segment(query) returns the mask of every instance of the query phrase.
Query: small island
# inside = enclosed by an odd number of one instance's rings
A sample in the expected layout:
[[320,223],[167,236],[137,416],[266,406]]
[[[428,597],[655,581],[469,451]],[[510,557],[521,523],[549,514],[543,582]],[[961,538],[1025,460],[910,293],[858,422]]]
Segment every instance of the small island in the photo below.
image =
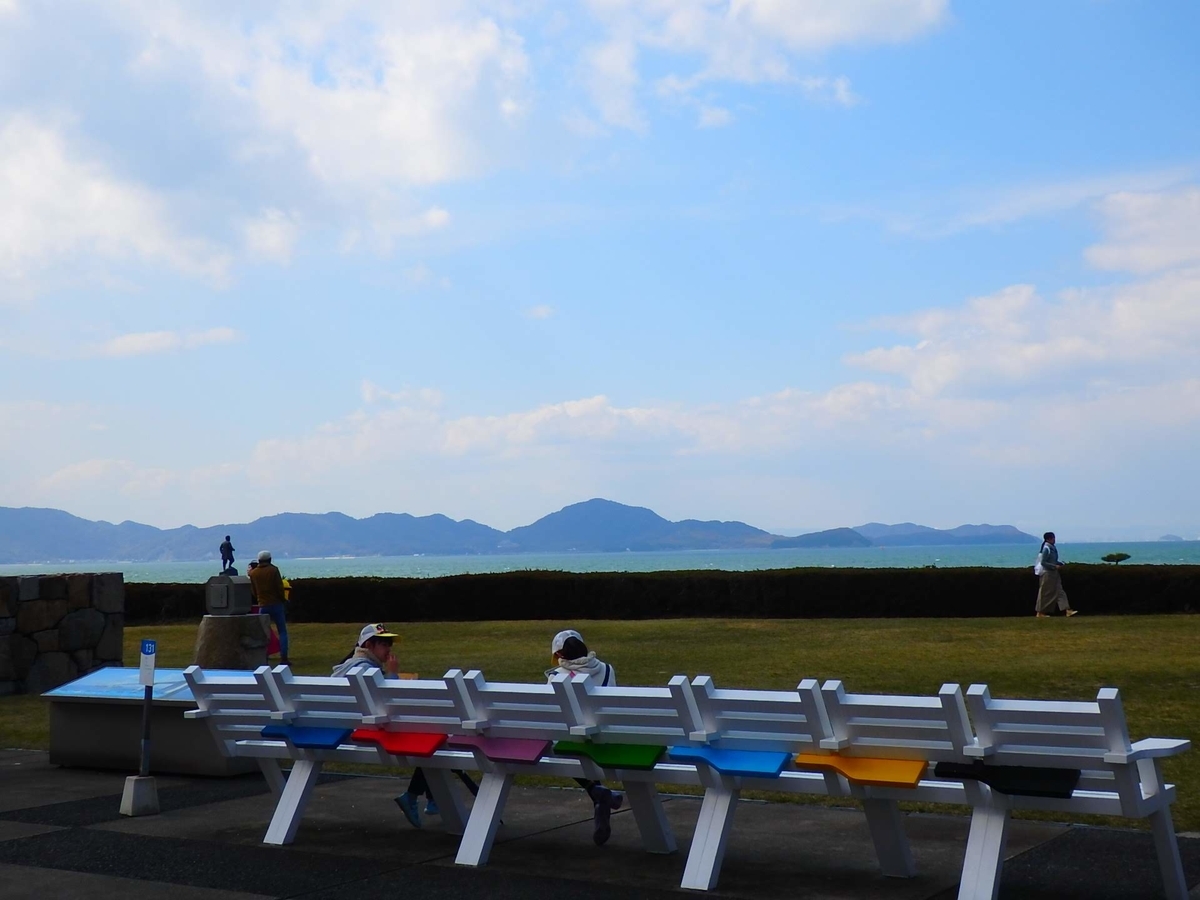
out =
[[1161,536],[1158,540],[1160,541],[1173,542],[1180,542],[1186,540],[1182,537],[1177,535],[1171,534]]

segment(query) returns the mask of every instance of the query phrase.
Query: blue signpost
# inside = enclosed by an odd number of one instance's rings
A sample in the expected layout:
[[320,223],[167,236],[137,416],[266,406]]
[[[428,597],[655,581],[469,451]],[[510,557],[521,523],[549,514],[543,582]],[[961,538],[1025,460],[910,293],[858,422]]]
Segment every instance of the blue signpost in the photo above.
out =
[[153,692],[156,649],[156,640],[142,640],[141,645],[141,656],[139,672],[139,683],[144,686],[144,696],[139,776],[147,778],[150,774],[150,721]]
[[143,688],[143,707],[139,775],[126,778],[120,811],[122,815],[135,816],[157,814],[159,807],[155,780],[150,775],[150,730],[157,646],[155,640],[142,640],[138,682]]

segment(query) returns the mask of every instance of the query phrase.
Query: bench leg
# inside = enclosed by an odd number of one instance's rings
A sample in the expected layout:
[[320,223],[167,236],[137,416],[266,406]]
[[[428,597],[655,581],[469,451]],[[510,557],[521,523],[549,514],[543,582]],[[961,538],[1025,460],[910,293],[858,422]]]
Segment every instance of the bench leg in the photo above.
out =
[[464,832],[455,861],[458,865],[477,866],[486,864],[492,848],[512,779],[510,774],[490,772],[484,775]]
[[973,808],[970,829],[958,895],[958,900],[997,900],[1004,858],[1009,818],[1009,809],[984,805]]
[[459,793],[451,783],[459,780],[451,770],[427,768],[424,770],[429,788],[437,804],[444,828],[449,834],[462,835],[465,829],[467,817],[466,810]]
[[275,845],[283,845],[292,843],[311,792],[316,783],[322,765],[320,761],[306,760],[298,760],[294,764],[278,802],[265,838],[263,843]]
[[259,758],[257,762],[271,792],[277,803],[281,797],[285,786],[286,780],[276,759],[270,758]]
[[1188,890],[1180,859],[1178,844],[1174,830],[1169,807],[1165,806],[1149,816],[1164,886],[1164,893],[1168,900],[1188,900]]
[[716,886],[740,791],[724,787],[711,787],[706,790],[689,853],[681,886],[687,889],[708,891]]
[[624,787],[645,847],[648,852],[665,854],[674,853],[677,848],[674,837],[666,817],[655,785],[650,782],[626,782]]
[[863,804],[868,824],[882,873],[889,877],[910,878],[916,874],[916,868],[907,836],[904,829],[903,817],[896,801],[880,799],[863,799]]

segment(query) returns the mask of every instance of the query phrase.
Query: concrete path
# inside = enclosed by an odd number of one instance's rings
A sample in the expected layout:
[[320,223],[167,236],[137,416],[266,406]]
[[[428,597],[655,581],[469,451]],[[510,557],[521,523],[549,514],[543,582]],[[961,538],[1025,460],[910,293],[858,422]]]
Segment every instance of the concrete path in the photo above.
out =
[[[676,855],[656,856],[642,852],[633,818],[626,810],[614,815],[612,839],[603,849],[591,844],[591,806],[580,790],[517,787],[511,794],[500,836],[489,865],[476,871],[453,865],[458,839],[443,832],[435,816],[419,832],[409,827],[392,800],[404,783],[391,778],[331,776],[317,786],[295,844],[283,849],[261,845],[273,804],[257,775],[230,779],[159,778],[161,815],[129,820],[117,814],[124,775],[52,768],[43,753],[0,750],[0,897],[10,900],[47,897],[212,900],[303,897],[318,900],[403,895],[428,899],[467,897],[483,900],[605,900],[676,897],[700,802],[690,797],[671,798],[664,804],[681,849]],[[856,810],[745,801],[739,805],[718,892],[718,897],[820,900],[953,900],[967,833],[967,819],[955,816],[909,814],[905,822],[921,874],[907,881],[880,877],[864,819]],[[1148,833],[1018,821],[1012,827],[1001,897],[1031,900],[1136,900],[1161,896],[1154,850]],[[1180,840],[1190,885],[1200,883],[1200,839]]]

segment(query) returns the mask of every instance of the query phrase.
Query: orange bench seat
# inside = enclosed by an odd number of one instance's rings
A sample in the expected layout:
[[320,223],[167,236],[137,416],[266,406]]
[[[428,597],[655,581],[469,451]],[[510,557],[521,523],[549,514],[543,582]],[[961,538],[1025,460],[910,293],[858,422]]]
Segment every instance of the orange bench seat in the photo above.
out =
[[873,758],[869,757],[848,757],[835,754],[817,754],[803,753],[795,755],[794,762],[797,768],[804,769],[832,770],[844,776],[854,784],[884,787],[916,788],[928,765],[926,761]]

